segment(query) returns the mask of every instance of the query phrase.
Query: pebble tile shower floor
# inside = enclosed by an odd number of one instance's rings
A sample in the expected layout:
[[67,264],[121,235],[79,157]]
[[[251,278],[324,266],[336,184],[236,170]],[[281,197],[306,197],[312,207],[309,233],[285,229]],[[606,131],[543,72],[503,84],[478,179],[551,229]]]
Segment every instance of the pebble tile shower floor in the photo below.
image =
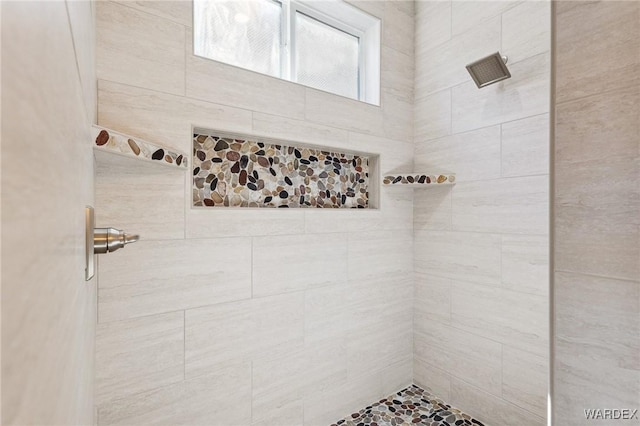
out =
[[481,422],[453,407],[426,391],[417,386],[413,385],[356,412],[330,426],[452,426],[485,426]]

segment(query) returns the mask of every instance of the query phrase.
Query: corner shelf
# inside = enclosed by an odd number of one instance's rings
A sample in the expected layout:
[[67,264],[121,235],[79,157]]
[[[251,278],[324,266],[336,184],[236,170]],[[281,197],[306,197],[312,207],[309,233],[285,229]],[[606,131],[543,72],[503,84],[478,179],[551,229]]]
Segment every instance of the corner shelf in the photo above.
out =
[[166,147],[161,145],[149,142],[120,133],[97,125],[92,125],[92,134],[94,149],[98,151],[143,161],[148,163],[171,167],[172,169],[186,171],[188,168],[188,158],[186,154]]
[[383,176],[383,187],[400,187],[423,188],[429,188],[455,185],[455,174],[451,173],[443,174],[421,173],[397,173],[393,174],[387,174]]

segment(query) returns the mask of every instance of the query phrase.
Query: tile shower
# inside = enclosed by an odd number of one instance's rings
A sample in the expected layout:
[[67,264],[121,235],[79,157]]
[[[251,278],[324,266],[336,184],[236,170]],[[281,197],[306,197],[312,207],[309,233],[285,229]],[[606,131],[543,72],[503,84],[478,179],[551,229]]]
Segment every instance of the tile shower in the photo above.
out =
[[[547,363],[545,270],[548,139],[541,134],[548,124],[549,12],[547,3],[499,2],[481,8],[474,2],[355,2],[358,7],[383,20],[381,108],[219,64],[193,55],[190,2],[97,2],[98,125],[127,137],[122,149],[136,152],[127,139],[146,141],[173,153],[171,167],[157,167],[165,158],[147,161],[96,153],[96,225],[113,225],[142,234],[143,241],[100,260],[96,354],[96,407],[98,424],[219,424],[223,425],[444,424],[543,425]],[[463,65],[499,47],[509,50],[513,79],[478,92]],[[283,150],[270,159],[299,166],[273,177],[266,144],[274,140]],[[350,170],[315,170],[299,160],[331,166],[336,158]],[[243,141],[233,150],[233,139],[195,132],[193,128],[215,130]],[[249,171],[241,156],[253,153],[261,169]],[[307,169],[327,180],[305,183]],[[189,153],[186,167],[176,164],[179,153]],[[252,203],[274,207],[285,202],[294,208],[256,208]],[[320,199],[323,204],[356,208],[317,208]],[[378,159],[374,169],[365,157]]]

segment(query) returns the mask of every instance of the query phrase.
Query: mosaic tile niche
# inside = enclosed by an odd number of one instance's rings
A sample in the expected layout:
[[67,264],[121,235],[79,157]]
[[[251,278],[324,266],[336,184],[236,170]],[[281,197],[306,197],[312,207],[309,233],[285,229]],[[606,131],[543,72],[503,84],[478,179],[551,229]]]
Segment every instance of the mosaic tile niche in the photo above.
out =
[[195,131],[193,139],[193,205],[199,207],[334,208],[370,208],[369,186],[370,157],[306,147],[299,147],[263,141],[233,138]]

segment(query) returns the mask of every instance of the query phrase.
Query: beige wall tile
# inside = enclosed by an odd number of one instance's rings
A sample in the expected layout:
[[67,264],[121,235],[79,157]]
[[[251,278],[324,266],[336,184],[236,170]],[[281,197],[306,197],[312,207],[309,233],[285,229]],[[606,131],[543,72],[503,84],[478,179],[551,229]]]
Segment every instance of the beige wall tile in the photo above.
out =
[[452,130],[456,133],[506,122],[549,112],[549,74],[549,53],[544,53],[508,66],[513,77],[480,90],[472,80],[461,80],[465,83],[452,88]]
[[443,278],[417,273],[415,275],[413,302],[414,318],[414,327],[420,327],[420,324],[426,324],[433,320],[450,325],[451,319],[451,279]]
[[231,361],[243,362],[255,359],[265,354],[276,356],[286,354],[302,345],[304,334],[304,293],[293,293],[229,303],[196,309],[187,310],[185,314],[185,369],[187,378],[205,374],[211,368],[219,363]]
[[[124,230],[129,233],[139,234],[143,240],[174,239],[184,238],[185,228],[185,188],[184,183],[185,171],[166,168],[151,164],[142,163],[138,160],[126,158],[108,153],[96,151],[95,208],[96,227],[113,227]],[[162,214],[150,214],[150,212],[162,212]]]
[[442,44],[428,51],[417,50],[416,65],[415,99],[422,99],[427,95],[470,81],[473,87],[477,90],[466,69],[466,65],[500,49],[500,17],[495,17],[483,25],[461,34]]
[[456,182],[500,178],[501,126],[493,126],[474,131],[447,136],[440,139],[432,140],[426,142],[416,141],[415,148],[415,170],[436,173],[456,173]]
[[[2,343],[2,425],[62,424],[91,424],[93,420],[93,385],[95,322],[95,280],[84,282],[84,207],[93,202],[93,164],[90,145],[90,106],[82,101],[92,97],[87,83],[94,78],[86,61],[91,55],[91,39],[84,36],[93,32],[93,23],[85,5],[67,5],[63,2],[1,2],[2,16],[2,117],[2,215]],[[74,52],[75,39],[79,41]]]
[[422,51],[431,49],[451,39],[451,13],[452,1],[427,1],[423,2],[419,1],[415,3],[415,18],[416,22],[415,29],[415,48]]
[[511,290],[548,297],[549,291],[549,238],[545,236],[519,235],[502,235],[502,286]]
[[97,37],[96,52],[97,74],[98,79],[113,81],[167,93],[185,94],[185,27],[169,20],[145,13],[121,4],[99,0],[96,4],[97,10]]
[[[462,378],[491,393],[500,394],[501,390],[501,357],[502,345],[494,341],[442,324],[432,322],[424,327],[416,330],[414,336],[414,357],[425,360],[443,370],[447,373]],[[467,409],[463,404],[462,408]]]
[[306,235],[258,237],[253,239],[252,259],[253,287],[253,295],[257,297],[341,283],[347,283],[347,234],[331,234],[329,238],[316,238]]
[[549,370],[548,355],[542,356],[519,350],[504,344],[502,357],[503,367],[503,377],[502,394],[503,398],[543,418],[547,416],[547,401]]
[[348,298],[352,292],[348,287],[342,284],[334,285],[306,290],[304,293],[304,340],[306,344],[313,344],[319,341],[321,342],[332,339],[346,338],[353,325],[350,321],[351,315],[349,308],[350,306]]
[[450,400],[450,376],[444,371],[436,367],[432,366],[420,358],[414,357],[413,368],[413,373],[414,383],[438,397],[446,401]]
[[256,135],[306,143],[316,144],[323,147],[332,146],[330,144],[336,144],[335,148],[348,148],[349,135],[348,131],[302,120],[296,120],[269,114],[253,112],[253,134]]
[[250,298],[252,286],[251,275],[251,241],[247,238],[235,238],[233,239],[201,239],[170,241],[141,241],[129,247],[124,251],[100,258],[100,278],[98,304],[99,322],[104,322],[191,308]]
[[158,1],[148,0],[113,0],[129,7],[163,18],[168,19],[180,24],[191,27],[193,22],[192,9],[192,1],[178,0],[175,1],[171,0]]
[[364,329],[358,329],[351,332],[347,341],[347,358],[348,376],[350,380],[363,376],[370,372],[382,370],[411,356],[413,339],[411,329],[404,323],[400,322],[398,325],[381,327],[377,323]]
[[457,279],[489,285],[499,286],[501,278],[500,264],[501,250],[501,237],[494,234],[428,231],[417,231],[415,235],[415,272],[446,278]]
[[556,266],[557,270],[572,271],[621,278],[640,280],[640,248],[638,244],[640,220],[640,123],[637,119],[640,115],[640,87],[612,92],[561,105],[557,108],[556,145],[556,181],[555,185],[556,201]]
[[184,312],[173,312],[141,318],[97,325],[96,333],[96,403],[101,409],[109,402],[163,386],[182,381],[184,377]]
[[510,9],[504,12],[502,16],[502,49],[501,53],[508,56],[508,63],[512,64],[536,55],[550,50],[551,22],[551,1],[541,0],[543,1],[525,1]]
[[486,423],[487,419],[491,419],[491,426],[542,426],[546,425],[546,418],[537,416],[533,414],[482,390],[462,380],[452,377],[451,380],[451,398],[449,402],[453,405],[459,407],[465,407],[466,412],[481,421]]
[[294,83],[193,55],[191,30],[187,28],[186,59],[186,97],[203,100],[255,111],[280,115],[291,118],[303,119],[305,111],[305,87]]
[[414,27],[413,10],[407,10],[407,5],[402,3],[410,3],[412,2],[386,1],[384,4],[384,18],[382,24],[382,44],[405,54],[413,54]]
[[516,6],[521,2],[517,1],[485,1],[481,2],[473,1],[457,1],[452,1],[452,32],[454,36],[465,32],[471,30],[477,29],[495,23],[490,19],[502,14]]
[[[302,348],[282,357],[274,358],[267,356],[263,359],[258,359],[253,362],[252,373],[252,416],[253,422],[272,419],[285,415],[279,411],[284,406],[296,403],[302,404],[306,396],[329,391],[345,383],[347,379],[347,352],[344,339],[333,339],[306,345]],[[303,419],[301,411],[293,424],[302,424]]]
[[413,121],[412,117],[413,109],[413,103],[406,100],[406,96],[397,94],[396,90],[383,88],[381,95],[381,107],[384,131],[381,135],[391,138],[411,143],[413,134]]
[[[246,236],[283,235],[299,234],[304,232],[304,209],[241,209],[233,208],[217,209],[188,207],[186,213],[186,238],[208,238]],[[192,199],[187,199],[189,206]]]
[[175,148],[188,153],[192,151],[192,127],[201,127],[232,132],[247,133],[251,132],[251,111],[191,99],[106,81],[98,81],[100,106],[98,118],[99,125],[153,142]]
[[96,70],[95,58],[96,40],[96,33],[95,4],[90,1],[76,1],[66,3],[73,40],[78,70],[79,71],[88,123],[92,124],[96,123],[97,105]]
[[219,366],[208,371],[206,375],[142,393],[108,403],[98,411],[98,425],[150,425],[203,424],[220,426],[239,425],[248,425],[251,421],[251,413],[246,404],[251,398],[251,363],[238,363]]
[[408,387],[413,383],[413,363],[411,351],[411,346],[410,348],[408,356],[401,360],[387,367],[380,372],[383,395],[389,395],[399,391]]
[[451,288],[451,325],[455,327],[498,342],[535,353],[545,357],[548,353],[548,301],[546,297],[516,292],[504,289],[462,282],[454,281]]
[[304,112],[304,118],[309,121],[347,130],[380,136],[385,135],[384,124],[384,120],[382,114],[382,108],[351,99],[337,96],[329,93],[309,88],[305,88],[306,96],[306,106]]
[[510,177],[549,174],[549,114],[544,114],[528,118],[502,124],[501,163],[502,177]]
[[348,234],[348,276],[350,281],[362,282],[369,278],[391,277],[411,271],[413,263],[413,236],[411,232],[405,231],[391,231],[373,232],[352,233]]
[[445,136],[451,134],[452,128],[452,105],[451,90],[448,89],[432,94],[421,99],[418,98],[420,92],[416,89],[415,94],[416,100],[414,106],[414,139],[416,143]]
[[490,181],[464,182],[457,183],[452,193],[452,226],[454,230],[464,231],[514,233],[543,235],[548,233],[549,220],[548,215],[549,203],[548,199],[549,187],[547,175],[531,177],[500,179]]
[[451,230],[451,201],[452,187],[436,187],[421,191],[414,191],[414,202],[413,223],[415,231],[424,230]]
[[345,416],[345,413],[353,413],[366,406],[380,397],[375,395],[382,395],[382,386],[380,376],[377,372],[354,380],[351,380],[326,392],[318,394],[305,398],[304,405],[304,426],[325,426],[337,421]]
[[557,38],[556,69],[556,102],[560,103],[570,100],[640,84],[640,41],[636,36],[640,30],[640,5],[636,2],[575,2],[574,7],[559,7],[556,16]]
[[411,52],[405,53],[386,46],[381,47],[382,57],[384,60],[380,71],[381,87],[384,88],[387,94],[409,103],[413,103],[414,70],[413,45],[411,45]]

